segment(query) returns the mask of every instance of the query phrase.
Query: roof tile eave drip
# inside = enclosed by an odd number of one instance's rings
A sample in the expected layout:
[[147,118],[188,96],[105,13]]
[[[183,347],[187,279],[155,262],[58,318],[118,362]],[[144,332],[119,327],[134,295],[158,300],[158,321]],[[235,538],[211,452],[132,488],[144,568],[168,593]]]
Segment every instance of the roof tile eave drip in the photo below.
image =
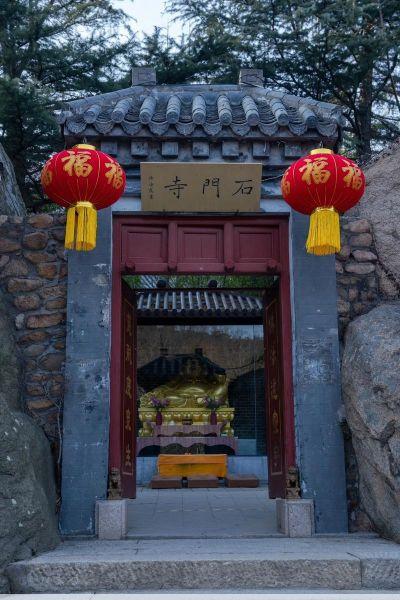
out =
[[322,135],[334,135],[338,128],[342,126],[341,108],[327,103],[297,97],[277,91],[235,86],[225,86],[217,91],[215,86],[169,86],[165,89],[159,86],[152,88],[135,87],[69,103],[67,111],[63,111],[57,115],[58,122],[64,123],[71,132],[77,134],[82,133],[87,125],[91,125],[101,134],[109,133],[115,125],[120,125],[128,135],[136,135],[147,127],[153,135],[162,137],[171,126],[182,136],[191,136],[195,128],[200,127],[209,135],[216,135],[229,126],[235,137],[242,137],[257,129],[265,135],[272,135],[281,127],[286,128],[294,134],[300,135],[313,129]]

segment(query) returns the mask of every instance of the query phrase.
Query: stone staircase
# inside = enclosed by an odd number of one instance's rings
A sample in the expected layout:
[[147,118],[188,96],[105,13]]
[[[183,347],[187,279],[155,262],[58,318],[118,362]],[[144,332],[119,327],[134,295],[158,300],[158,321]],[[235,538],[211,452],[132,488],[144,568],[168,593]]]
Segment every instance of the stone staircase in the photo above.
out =
[[53,551],[28,560],[17,562],[7,568],[12,593],[116,592],[120,591],[215,590],[335,590],[400,590],[400,545],[369,535],[347,535],[292,539],[285,538],[223,539],[177,539],[108,541],[90,540],[66,541]]

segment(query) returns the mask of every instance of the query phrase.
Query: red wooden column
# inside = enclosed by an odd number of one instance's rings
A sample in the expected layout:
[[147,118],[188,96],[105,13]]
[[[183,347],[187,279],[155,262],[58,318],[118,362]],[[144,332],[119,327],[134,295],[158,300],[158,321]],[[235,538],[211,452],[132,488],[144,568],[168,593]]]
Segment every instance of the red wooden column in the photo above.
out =
[[118,240],[113,249],[113,270],[112,317],[111,372],[110,435],[109,470],[117,469],[121,477],[121,488],[122,496],[126,498],[135,498],[136,494],[136,360],[137,353],[136,340],[136,321],[135,298],[134,291],[121,279],[125,269],[121,262],[121,241],[119,225],[116,221],[114,225],[114,238]]
[[266,292],[264,310],[265,379],[267,383],[265,387],[267,406],[267,445],[269,480],[269,494],[271,498],[286,496],[286,476],[288,468],[296,465],[294,417],[292,359],[292,340],[288,231],[288,222],[279,223],[279,278],[271,289]]
[[170,222],[168,225],[168,271],[172,273],[176,273],[178,262],[178,230],[176,222]]
[[121,314],[122,292],[121,246],[122,245],[120,224],[117,219],[114,219],[113,226],[113,251],[112,274],[111,330],[110,383],[110,423],[109,446],[109,473],[114,468],[120,475],[121,469],[121,426],[120,428],[122,410],[121,399],[121,379],[120,375],[121,371],[122,325]]
[[282,373],[282,356],[281,325],[279,301],[279,285],[277,284],[265,293],[264,322],[265,389],[267,404],[266,408],[267,422],[267,441],[268,475],[269,494],[270,498],[285,497],[286,480],[284,426],[284,403]]
[[121,360],[121,400],[122,404],[121,419],[121,487],[123,498],[136,498],[136,439],[137,435],[136,428],[136,356],[136,321],[135,298],[133,290],[122,280],[121,327],[122,331]]
[[228,273],[233,272],[235,267],[234,256],[234,230],[232,222],[229,222],[224,224],[224,263],[225,269]]
[[280,266],[279,289],[279,304],[281,335],[281,356],[282,378],[282,389],[284,409],[284,435],[285,467],[286,473],[289,467],[297,466],[296,458],[295,437],[293,380],[292,333],[291,298],[290,267],[289,250],[289,225],[287,219],[279,224],[279,240],[281,261]]

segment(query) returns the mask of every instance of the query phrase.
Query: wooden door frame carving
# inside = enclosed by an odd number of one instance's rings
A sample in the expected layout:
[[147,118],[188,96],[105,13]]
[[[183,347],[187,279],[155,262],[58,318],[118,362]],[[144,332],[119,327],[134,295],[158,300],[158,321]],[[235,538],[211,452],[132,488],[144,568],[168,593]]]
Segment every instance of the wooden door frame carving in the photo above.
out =
[[[114,216],[113,223],[113,241],[111,343],[110,389],[111,393],[110,408],[109,468],[121,469],[121,425],[122,421],[121,400],[121,324],[122,276],[136,271],[134,265],[130,265],[123,255],[122,244],[124,227],[134,226],[145,227],[163,226],[168,225],[168,234],[173,241],[178,223],[190,226],[204,226],[215,224],[223,227],[224,231],[231,231],[235,225],[251,229],[270,226],[278,231],[279,261],[272,257],[257,270],[251,264],[236,273],[242,275],[250,274],[255,275],[275,274],[279,276],[281,339],[285,341],[282,346],[283,398],[284,421],[283,426],[285,469],[296,464],[292,370],[292,340],[289,249],[289,217],[258,215],[250,217],[216,216],[209,217],[155,216]],[[235,273],[234,267],[233,244],[228,237],[224,242],[224,273]],[[176,243],[172,243],[169,251],[168,262],[168,272],[175,272],[177,257]],[[196,274],[192,264],[188,271],[180,270],[179,274]],[[213,271],[212,267],[201,273],[206,274],[221,274],[221,270]],[[154,264],[155,270],[148,269],[153,274],[166,273]]]

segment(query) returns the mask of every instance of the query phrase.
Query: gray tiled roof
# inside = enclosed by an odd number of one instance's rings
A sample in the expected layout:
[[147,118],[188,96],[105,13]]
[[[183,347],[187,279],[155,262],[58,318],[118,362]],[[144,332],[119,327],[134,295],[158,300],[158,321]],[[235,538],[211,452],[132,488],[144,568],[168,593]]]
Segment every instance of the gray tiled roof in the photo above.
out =
[[257,132],[262,136],[272,136],[284,128],[298,136],[310,130],[327,137],[335,136],[343,118],[340,107],[332,104],[299,97],[280,91],[240,85],[178,85],[174,86],[135,86],[122,90],[70,102],[58,116],[59,123],[65,126],[65,131],[75,135],[82,135],[88,130],[100,134],[110,134],[116,126],[122,134],[131,137],[147,134],[152,137],[168,137],[171,133],[183,137],[192,135],[194,131],[203,131],[206,136],[245,137],[250,131]]
[[157,316],[174,317],[192,316],[199,317],[243,317],[262,318],[263,304],[259,297],[241,295],[229,292],[223,292],[218,290],[174,291],[156,290],[138,293],[137,312],[139,318],[153,318]]

